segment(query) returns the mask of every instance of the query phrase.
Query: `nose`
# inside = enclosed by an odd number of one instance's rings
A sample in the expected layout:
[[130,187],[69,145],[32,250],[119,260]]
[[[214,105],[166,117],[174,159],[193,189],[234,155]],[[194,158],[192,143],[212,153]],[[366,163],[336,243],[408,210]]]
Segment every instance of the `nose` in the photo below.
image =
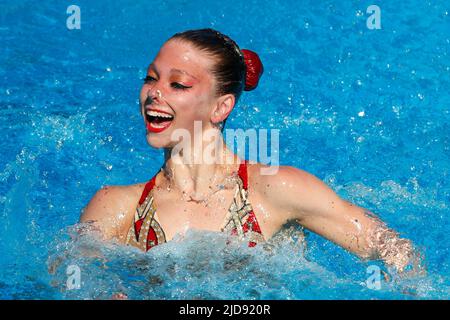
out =
[[160,89],[155,86],[153,87],[148,89],[147,93],[147,97],[153,101],[158,101],[159,103],[163,101],[163,95]]

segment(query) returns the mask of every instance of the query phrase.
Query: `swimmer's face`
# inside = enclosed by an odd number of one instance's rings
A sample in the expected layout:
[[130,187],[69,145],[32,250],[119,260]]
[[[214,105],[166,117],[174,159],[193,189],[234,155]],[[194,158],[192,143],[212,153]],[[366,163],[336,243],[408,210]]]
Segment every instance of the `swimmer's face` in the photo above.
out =
[[[224,111],[224,103],[230,105],[229,95],[218,97],[215,90],[216,82],[211,70],[214,62],[212,58],[194,47],[189,42],[172,39],[165,43],[154,60],[148,68],[146,80],[140,92],[140,104],[147,132],[147,139],[150,145],[157,148],[164,148],[173,147],[177,142],[170,138],[175,129],[187,129],[192,136],[194,130],[194,121],[201,121],[203,130],[211,128],[217,123],[223,120],[229,114]],[[233,97],[231,109],[235,105]]]

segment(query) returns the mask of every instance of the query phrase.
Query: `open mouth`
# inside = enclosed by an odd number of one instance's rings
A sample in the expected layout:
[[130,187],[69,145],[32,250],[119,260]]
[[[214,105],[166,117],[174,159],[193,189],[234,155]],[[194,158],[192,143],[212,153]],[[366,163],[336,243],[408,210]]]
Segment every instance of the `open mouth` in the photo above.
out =
[[171,114],[160,110],[154,109],[147,109],[145,114],[146,120],[146,124],[148,131],[154,132],[156,133],[161,132],[170,126],[175,117]]

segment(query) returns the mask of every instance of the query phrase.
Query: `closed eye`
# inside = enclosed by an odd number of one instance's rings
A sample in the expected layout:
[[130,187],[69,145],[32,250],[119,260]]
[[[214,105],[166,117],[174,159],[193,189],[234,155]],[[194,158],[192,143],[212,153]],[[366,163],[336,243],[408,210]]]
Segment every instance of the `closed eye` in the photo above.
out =
[[185,86],[179,83],[175,82],[174,82],[170,85],[174,88],[177,89],[186,90],[192,87]]
[[156,79],[150,76],[147,76],[141,80],[145,81],[144,82],[144,83],[148,83],[154,81],[156,81]]
[[[192,86],[185,86],[179,83],[175,82],[171,83],[171,86],[176,89],[182,90],[186,90],[190,88],[192,88]],[[151,82],[157,81],[158,80],[151,76],[146,76],[146,77],[141,80],[143,80],[145,84],[147,84]]]

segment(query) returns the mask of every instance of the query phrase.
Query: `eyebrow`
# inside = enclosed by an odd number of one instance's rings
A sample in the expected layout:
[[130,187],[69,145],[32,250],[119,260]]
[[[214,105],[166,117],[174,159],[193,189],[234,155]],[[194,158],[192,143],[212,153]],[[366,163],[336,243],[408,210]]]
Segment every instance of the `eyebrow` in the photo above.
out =
[[[178,69],[175,69],[173,68],[169,71],[174,72],[185,74],[197,80],[198,80],[197,78],[186,71]],[[155,73],[156,71],[157,76],[159,76],[159,73],[157,69],[155,64],[153,63],[151,63],[149,69],[154,69]]]
[[196,77],[187,72],[183,70],[177,69],[171,69],[172,72],[175,72],[185,74],[197,80],[199,80]]

